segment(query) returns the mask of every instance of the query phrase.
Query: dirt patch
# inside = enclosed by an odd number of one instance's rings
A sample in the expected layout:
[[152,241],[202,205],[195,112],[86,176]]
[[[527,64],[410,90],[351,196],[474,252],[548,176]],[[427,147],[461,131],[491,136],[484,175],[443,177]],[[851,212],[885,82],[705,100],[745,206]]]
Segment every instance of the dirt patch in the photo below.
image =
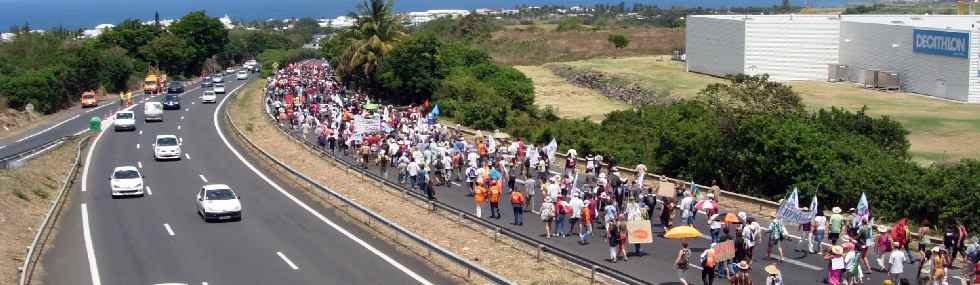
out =
[[607,98],[591,89],[576,86],[555,75],[550,71],[540,66],[514,66],[533,81],[535,89],[535,105],[542,107],[552,107],[560,117],[573,119],[586,118],[598,122],[602,120],[607,113],[628,108],[625,103]]
[[[674,48],[682,48],[684,44],[684,29],[678,28],[635,27],[624,29],[593,31],[578,31],[556,32],[540,29],[506,29],[494,33],[492,39],[480,45],[488,50],[497,63],[510,65],[537,65],[550,62],[578,60],[601,57],[628,56],[659,54],[670,54]],[[622,50],[614,48],[607,40],[610,34],[624,34],[630,41],[629,45]]]
[[[4,268],[0,273],[0,284],[17,284],[17,268],[22,265],[26,251],[36,233],[36,227],[48,209],[49,202],[54,200],[62,186],[74,161],[76,146],[82,140],[76,139],[65,143],[25,163],[23,167],[16,169],[0,170],[0,256],[0,268]],[[36,263],[35,276],[40,276],[41,271],[41,263]]]
[[[589,275],[587,271],[549,254],[542,254],[538,260],[536,249],[520,242],[496,235],[490,230],[467,221],[459,221],[459,217],[452,217],[440,211],[433,212],[428,210],[428,205],[413,198],[406,198],[396,190],[378,185],[374,182],[357,174],[327,158],[320,158],[302,145],[291,140],[274,127],[261,111],[261,97],[257,91],[262,81],[258,81],[245,88],[230,108],[230,115],[235,122],[247,122],[240,126],[253,142],[264,149],[273,151],[274,156],[327,187],[356,201],[405,228],[461,256],[477,262],[509,279],[522,284],[589,284]],[[478,279],[462,279],[466,272],[446,261],[430,257],[424,249],[408,244],[405,248],[424,258],[461,282],[474,283],[488,283]],[[329,206],[331,200],[323,193],[311,193]],[[382,228],[378,233],[391,239],[390,233]],[[352,214],[353,218],[358,219],[361,214]]]

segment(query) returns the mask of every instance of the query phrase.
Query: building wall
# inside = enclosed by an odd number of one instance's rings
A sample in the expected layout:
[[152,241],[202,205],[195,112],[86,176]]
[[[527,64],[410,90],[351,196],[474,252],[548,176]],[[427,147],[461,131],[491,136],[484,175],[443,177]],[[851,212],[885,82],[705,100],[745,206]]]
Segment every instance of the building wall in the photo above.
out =
[[744,73],[744,23],[739,20],[723,19],[693,16],[687,19],[686,34],[686,48],[688,71],[723,76],[729,74]]
[[980,103],[980,30],[974,30],[971,32],[970,43],[969,68],[968,75],[969,81],[967,102],[974,103]]
[[[850,22],[845,21],[841,23],[840,40],[840,63],[848,65],[850,70],[849,76],[852,81],[859,81],[863,69],[879,69],[899,72],[902,83],[902,88],[906,91],[961,101],[967,101],[970,66],[970,60],[966,58],[914,53],[912,48],[913,36],[913,27],[896,25]],[[970,42],[976,42],[976,36],[972,36]],[[971,58],[976,57],[976,52],[971,52]],[[977,49],[975,44],[970,49]]]
[[749,19],[745,23],[745,73],[752,75],[765,73],[769,74],[771,79],[779,81],[800,80],[827,80],[828,64],[837,63],[839,54],[838,47],[840,28],[840,22],[836,17],[820,16],[794,16],[781,18],[777,20],[770,19],[762,21]]

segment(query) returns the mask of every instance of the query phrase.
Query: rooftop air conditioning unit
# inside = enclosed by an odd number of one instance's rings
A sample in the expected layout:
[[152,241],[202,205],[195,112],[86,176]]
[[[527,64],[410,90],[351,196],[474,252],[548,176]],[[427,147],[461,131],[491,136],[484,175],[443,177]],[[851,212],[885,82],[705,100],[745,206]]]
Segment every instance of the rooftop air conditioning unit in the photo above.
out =
[[827,82],[837,82],[846,81],[849,77],[849,68],[847,65],[835,64],[828,64],[828,75]]
[[901,85],[899,73],[894,71],[878,71],[876,77],[877,75],[877,84],[878,88],[889,90],[901,90]]
[[874,69],[865,69],[863,72],[863,81],[861,82],[865,88],[878,88],[878,80],[877,76],[878,74],[878,70]]

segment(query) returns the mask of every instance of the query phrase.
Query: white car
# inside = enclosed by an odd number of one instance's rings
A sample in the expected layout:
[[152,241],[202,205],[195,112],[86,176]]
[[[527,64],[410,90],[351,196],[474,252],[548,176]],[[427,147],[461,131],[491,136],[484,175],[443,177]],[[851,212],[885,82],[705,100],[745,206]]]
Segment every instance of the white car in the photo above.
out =
[[143,184],[143,176],[135,166],[122,166],[114,168],[113,172],[110,178],[111,194],[113,199],[120,196],[138,196],[142,197],[144,195]]
[[215,91],[209,90],[205,90],[201,97],[201,102],[204,103],[215,103],[216,101],[216,96]]
[[223,81],[223,76],[219,74],[215,74],[215,75],[211,77],[212,83],[214,84],[218,83],[222,83]]
[[242,206],[240,197],[228,186],[223,184],[210,184],[202,187],[200,191],[196,194],[196,205],[198,213],[206,222],[210,221],[233,220],[241,220],[242,216]]
[[237,72],[236,79],[239,80],[247,80],[248,78],[248,72],[244,70],[241,70]]
[[226,90],[225,89],[225,85],[222,83],[216,83],[212,89],[213,93],[218,94],[225,94]]
[[113,124],[116,131],[127,130],[136,130],[135,123],[135,113],[131,111],[119,111],[114,116]]
[[225,70],[226,74],[234,74],[236,71],[237,70],[233,67],[230,67]]
[[151,121],[163,121],[163,104],[160,102],[146,102],[144,105],[144,120],[148,122]]
[[175,159],[180,160],[182,153],[181,146],[182,144],[176,135],[157,135],[153,147],[155,161],[156,160]]

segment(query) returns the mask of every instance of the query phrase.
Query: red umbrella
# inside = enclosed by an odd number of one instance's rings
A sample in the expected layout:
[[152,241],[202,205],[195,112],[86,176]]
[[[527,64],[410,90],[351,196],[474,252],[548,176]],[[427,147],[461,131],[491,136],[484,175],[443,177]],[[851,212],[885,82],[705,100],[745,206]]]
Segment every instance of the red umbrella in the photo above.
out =
[[739,224],[743,223],[741,221],[736,214],[732,213],[728,213],[724,215],[723,222],[727,224]]

